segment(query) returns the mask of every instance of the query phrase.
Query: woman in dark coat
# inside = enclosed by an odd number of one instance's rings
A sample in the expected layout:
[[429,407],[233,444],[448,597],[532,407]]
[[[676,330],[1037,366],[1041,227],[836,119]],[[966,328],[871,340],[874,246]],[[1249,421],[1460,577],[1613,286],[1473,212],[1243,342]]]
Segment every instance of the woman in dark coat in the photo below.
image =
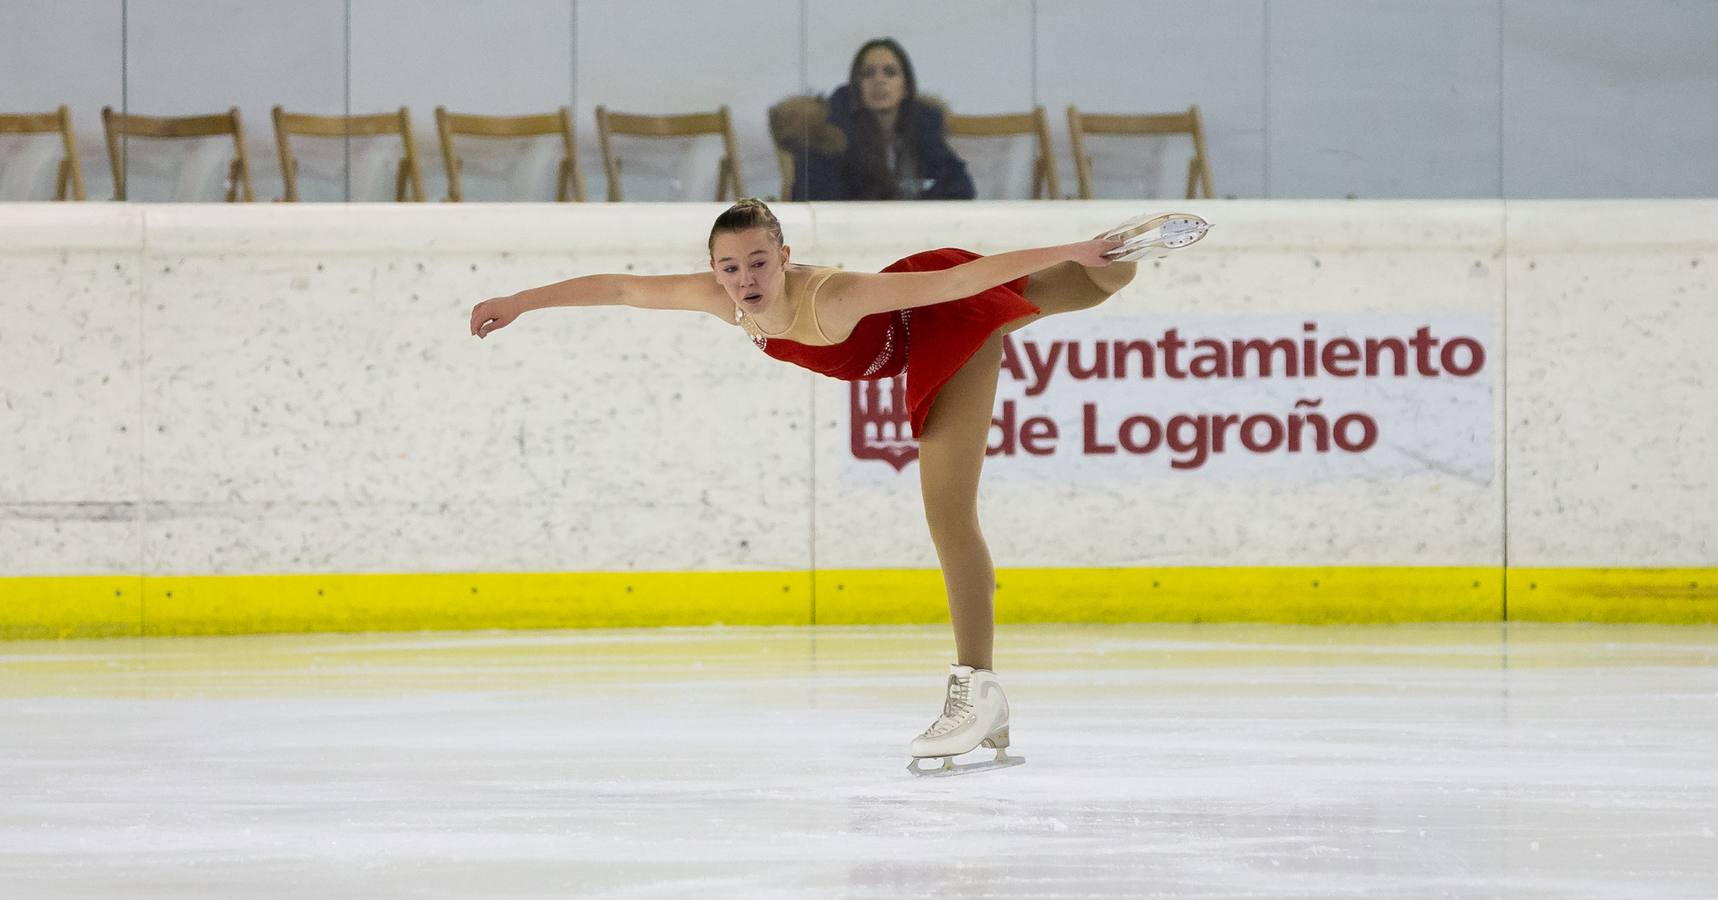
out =
[[800,98],[782,103],[771,111],[771,126],[779,146],[792,155],[793,169],[791,200],[863,200],[974,199],[975,189],[965,164],[946,143],[943,109],[939,105],[918,96],[915,74],[903,48],[891,38],[879,38],[864,43],[852,61],[848,83],[836,89],[827,100]]

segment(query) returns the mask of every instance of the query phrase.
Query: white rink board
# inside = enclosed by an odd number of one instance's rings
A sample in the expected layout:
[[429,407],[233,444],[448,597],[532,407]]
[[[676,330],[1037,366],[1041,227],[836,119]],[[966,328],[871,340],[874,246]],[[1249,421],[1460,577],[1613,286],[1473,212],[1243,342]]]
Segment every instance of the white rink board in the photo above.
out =
[[[615,309],[542,310],[483,343],[467,334],[467,311],[476,300],[579,274],[695,271],[718,205],[241,206],[0,205],[0,575],[514,571],[711,571],[934,567],[914,473],[852,458],[848,386],[770,361],[733,328],[704,315]],[[1187,202],[1218,225],[1206,241],[1151,267],[1105,307],[1017,332],[1021,342],[1106,334],[1210,331],[1237,322],[1249,336],[1294,336],[1301,322],[1319,322],[1319,334],[1471,334],[1487,354],[1473,378],[1418,381],[1443,392],[1353,399],[1420,423],[1381,434],[1416,435],[1390,466],[1330,472],[1282,456],[1263,469],[1209,464],[1185,471],[1092,468],[1073,477],[1014,477],[1000,464],[981,497],[992,550],[999,566],[1286,565],[1496,565],[1503,561],[1506,491],[1510,565],[1703,566],[1718,560],[1718,418],[1710,414],[1718,382],[1718,202],[1299,202]],[[798,261],[874,270],[914,250],[957,244],[982,253],[1085,237],[1141,211],[1135,203],[783,204],[778,210]],[[1151,395],[1166,415],[1205,402],[1207,383],[1177,382],[1180,398]]]

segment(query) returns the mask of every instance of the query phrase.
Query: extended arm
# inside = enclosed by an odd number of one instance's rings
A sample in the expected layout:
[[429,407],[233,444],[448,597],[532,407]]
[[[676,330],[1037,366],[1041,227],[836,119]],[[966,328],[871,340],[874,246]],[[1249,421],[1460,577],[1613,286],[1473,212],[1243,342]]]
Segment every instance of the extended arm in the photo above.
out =
[[646,309],[680,309],[702,311],[726,320],[733,305],[710,272],[696,274],[659,276],[605,275],[583,276],[481,302],[474,307],[471,318],[471,333],[481,338],[510,323],[519,315],[530,310],[562,306],[622,305]]
[[1088,267],[1103,267],[1111,262],[1102,254],[1120,245],[1118,241],[1098,239],[1070,244],[1015,251],[984,257],[953,267],[936,271],[869,274],[845,273],[832,277],[824,290],[832,312],[844,320],[853,321],[875,313],[931,305],[974,295],[988,289],[1043,270],[1064,262],[1075,262]]

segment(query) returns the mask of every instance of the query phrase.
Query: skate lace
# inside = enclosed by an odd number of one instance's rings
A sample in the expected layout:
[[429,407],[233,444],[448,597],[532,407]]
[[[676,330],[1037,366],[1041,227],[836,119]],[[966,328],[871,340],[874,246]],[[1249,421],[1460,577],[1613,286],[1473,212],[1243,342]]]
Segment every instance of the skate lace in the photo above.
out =
[[953,731],[974,716],[970,695],[971,681],[951,675],[949,679],[949,688],[943,712],[924,734],[925,738],[936,738]]

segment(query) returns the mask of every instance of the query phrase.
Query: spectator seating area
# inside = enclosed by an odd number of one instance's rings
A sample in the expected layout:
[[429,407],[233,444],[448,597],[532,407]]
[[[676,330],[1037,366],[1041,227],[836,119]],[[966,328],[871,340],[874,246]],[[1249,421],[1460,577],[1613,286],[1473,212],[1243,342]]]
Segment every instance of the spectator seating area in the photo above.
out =
[[[438,105],[434,117],[447,184],[446,201],[463,201],[462,175],[466,162],[455,139],[495,143],[548,138],[557,142],[558,159],[553,159],[555,200],[573,202],[587,200],[570,109],[564,106],[538,115],[494,116],[451,112]],[[303,200],[295,139],[398,139],[397,159],[391,164],[394,200],[407,203],[428,200],[409,111],[345,116],[289,112],[276,105],[272,114],[282,182],[278,201]],[[598,142],[609,202],[627,200],[622,186],[628,153],[620,138],[633,142],[709,137],[720,141],[722,154],[716,165],[714,201],[746,196],[729,108],[669,115],[628,113],[595,107]],[[163,117],[118,112],[104,106],[101,117],[114,184],[113,200],[127,200],[130,142],[201,138],[231,138],[231,157],[220,169],[227,202],[255,201],[256,197],[239,108],[207,115]],[[1186,164],[1186,198],[1213,197],[1212,175],[1198,106],[1167,114],[1092,114],[1070,105],[1066,112],[1079,199],[1095,197],[1091,138],[1156,138],[1185,135],[1191,139],[1192,153]],[[1034,145],[1030,167],[1030,198],[1063,198],[1046,112],[1040,105],[1025,113],[995,115],[946,115],[947,132],[958,153],[965,142],[1022,138]],[[63,105],[51,113],[0,114],[0,135],[58,136],[64,152],[54,169],[54,200],[87,200],[70,110]],[[780,196],[789,196],[794,172],[778,133],[772,136],[780,165]]]

